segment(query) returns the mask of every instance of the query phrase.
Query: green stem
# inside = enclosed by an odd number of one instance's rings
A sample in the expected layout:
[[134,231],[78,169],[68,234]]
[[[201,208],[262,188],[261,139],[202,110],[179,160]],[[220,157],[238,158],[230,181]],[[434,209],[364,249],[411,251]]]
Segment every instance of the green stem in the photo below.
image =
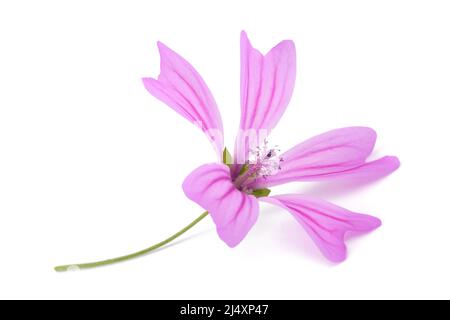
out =
[[194,226],[209,214],[206,211],[188,225],[173,235],[166,239],[146,249],[127,255],[111,259],[95,262],[79,264],[64,265],[55,267],[55,271],[59,272],[63,272],[72,270],[85,269],[93,268],[103,266],[117,263],[132,259],[146,254],[159,248],[169,243],[183,234]]

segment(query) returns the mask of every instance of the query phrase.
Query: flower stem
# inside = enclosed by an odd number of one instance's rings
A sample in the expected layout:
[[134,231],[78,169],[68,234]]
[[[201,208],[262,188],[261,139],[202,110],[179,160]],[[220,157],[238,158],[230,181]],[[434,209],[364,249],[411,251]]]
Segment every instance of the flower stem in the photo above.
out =
[[88,263],[78,264],[65,265],[54,267],[55,271],[59,272],[63,272],[73,270],[94,268],[98,267],[117,263],[132,259],[144,255],[161,247],[169,243],[183,234],[194,226],[209,214],[206,211],[188,225],[173,235],[166,239],[146,249],[127,255],[111,259]]

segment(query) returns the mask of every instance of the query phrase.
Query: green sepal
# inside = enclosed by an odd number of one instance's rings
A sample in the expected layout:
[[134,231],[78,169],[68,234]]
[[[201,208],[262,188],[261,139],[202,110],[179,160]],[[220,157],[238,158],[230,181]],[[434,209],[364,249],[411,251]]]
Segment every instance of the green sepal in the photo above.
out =
[[269,195],[271,192],[271,190],[266,188],[261,188],[263,189],[255,189],[251,194],[255,196],[257,198],[261,197],[265,197]]
[[233,159],[230,153],[226,147],[225,147],[223,151],[223,155],[222,159],[223,163],[230,167],[233,163]]
[[238,176],[240,176],[247,172],[249,168],[249,164],[246,163],[242,165],[239,172]]

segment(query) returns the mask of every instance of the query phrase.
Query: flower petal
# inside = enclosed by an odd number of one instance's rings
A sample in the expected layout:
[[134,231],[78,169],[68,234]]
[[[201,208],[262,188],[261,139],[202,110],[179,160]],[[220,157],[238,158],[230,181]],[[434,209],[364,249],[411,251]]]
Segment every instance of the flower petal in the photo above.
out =
[[258,203],[255,197],[241,192],[237,189],[231,181],[229,167],[222,164],[206,164],[193,171],[185,180],[183,184],[183,189],[187,197],[197,203],[210,213],[216,225],[218,233],[221,239],[231,247],[233,247],[240,243],[252,227],[256,221],[259,213]]
[[367,215],[355,213],[325,201],[316,198],[303,195],[281,195],[272,197],[260,198],[260,200],[277,205],[289,211],[295,218],[306,230],[326,258],[334,262],[340,262],[346,259],[347,249],[344,240],[345,233],[350,231],[359,232],[368,232],[380,226],[382,222],[377,218]]
[[183,58],[175,52],[160,42],[158,44],[161,60],[160,65],[161,71],[158,79],[148,78],[144,78],[143,81],[146,88],[151,94],[169,106],[188,120],[200,127],[214,144],[220,157],[223,150],[223,130],[222,121],[215,101],[210,91],[204,81],[195,69]]
[[[288,40],[283,41],[273,48],[268,54],[264,56],[257,50],[253,48],[249,41],[245,32],[241,32],[241,114],[240,131],[236,140],[236,146],[235,155],[239,162],[237,163],[243,163],[251,143],[258,143],[258,141],[248,142],[248,139],[260,140],[259,135],[267,135],[279,120],[284,112],[293,92],[296,72],[296,55],[294,43]],[[250,134],[256,133],[259,137],[253,138]]]
[[264,178],[258,179],[255,183],[255,187],[268,186],[272,186],[294,181],[310,181],[323,180],[337,178],[367,178],[365,177],[378,178],[387,175],[398,168],[399,162],[396,157],[385,157],[372,162],[365,163],[367,158],[372,152],[376,139],[376,132],[372,129],[365,127],[350,127],[333,130],[312,138],[304,142],[299,144],[282,155],[281,170],[274,175]]

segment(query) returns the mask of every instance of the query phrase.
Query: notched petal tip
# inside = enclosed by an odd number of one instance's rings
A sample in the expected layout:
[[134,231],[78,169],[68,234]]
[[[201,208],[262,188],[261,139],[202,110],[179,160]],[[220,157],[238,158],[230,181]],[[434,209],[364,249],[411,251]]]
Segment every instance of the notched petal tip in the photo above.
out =
[[348,233],[366,233],[378,228],[381,224],[381,220],[372,216],[353,212],[325,201],[309,196],[292,194],[261,198],[260,200],[280,206],[290,212],[294,217],[306,230],[326,258],[330,261],[336,263],[344,261],[347,256],[347,248],[345,242],[345,235]]
[[221,117],[214,98],[202,77],[188,61],[160,41],[156,44],[159,49],[160,59],[160,72],[157,79],[148,78],[144,78],[143,82],[147,90],[158,99],[163,102],[202,130],[213,144],[215,150],[219,157],[223,146],[223,127]]
[[272,48],[268,53],[264,54],[252,46],[245,32],[241,32],[241,111],[240,130],[235,142],[236,148],[235,154],[239,160],[245,160],[248,155],[249,148],[248,144],[248,135],[251,131],[257,135],[256,140],[262,140],[262,135],[268,135],[278,122],[283,114],[291,98],[295,84],[296,70],[296,55],[294,43],[290,40],[286,40],[282,41]]
[[[295,63],[296,57],[296,49],[294,41],[290,39],[286,39],[281,41],[277,44],[269,51],[265,54],[259,50],[253,47],[249,38],[247,34],[244,30],[242,30],[240,36],[241,45],[242,49],[248,50],[249,49],[253,50],[263,56],[266,56],[270,53],[276,52],[281,53],[286,52],[291,54],[284,54],[286,55],[290,55],[290,56],[294,63]],[[285,58],[286,60],[286,57],[282,57]]]

